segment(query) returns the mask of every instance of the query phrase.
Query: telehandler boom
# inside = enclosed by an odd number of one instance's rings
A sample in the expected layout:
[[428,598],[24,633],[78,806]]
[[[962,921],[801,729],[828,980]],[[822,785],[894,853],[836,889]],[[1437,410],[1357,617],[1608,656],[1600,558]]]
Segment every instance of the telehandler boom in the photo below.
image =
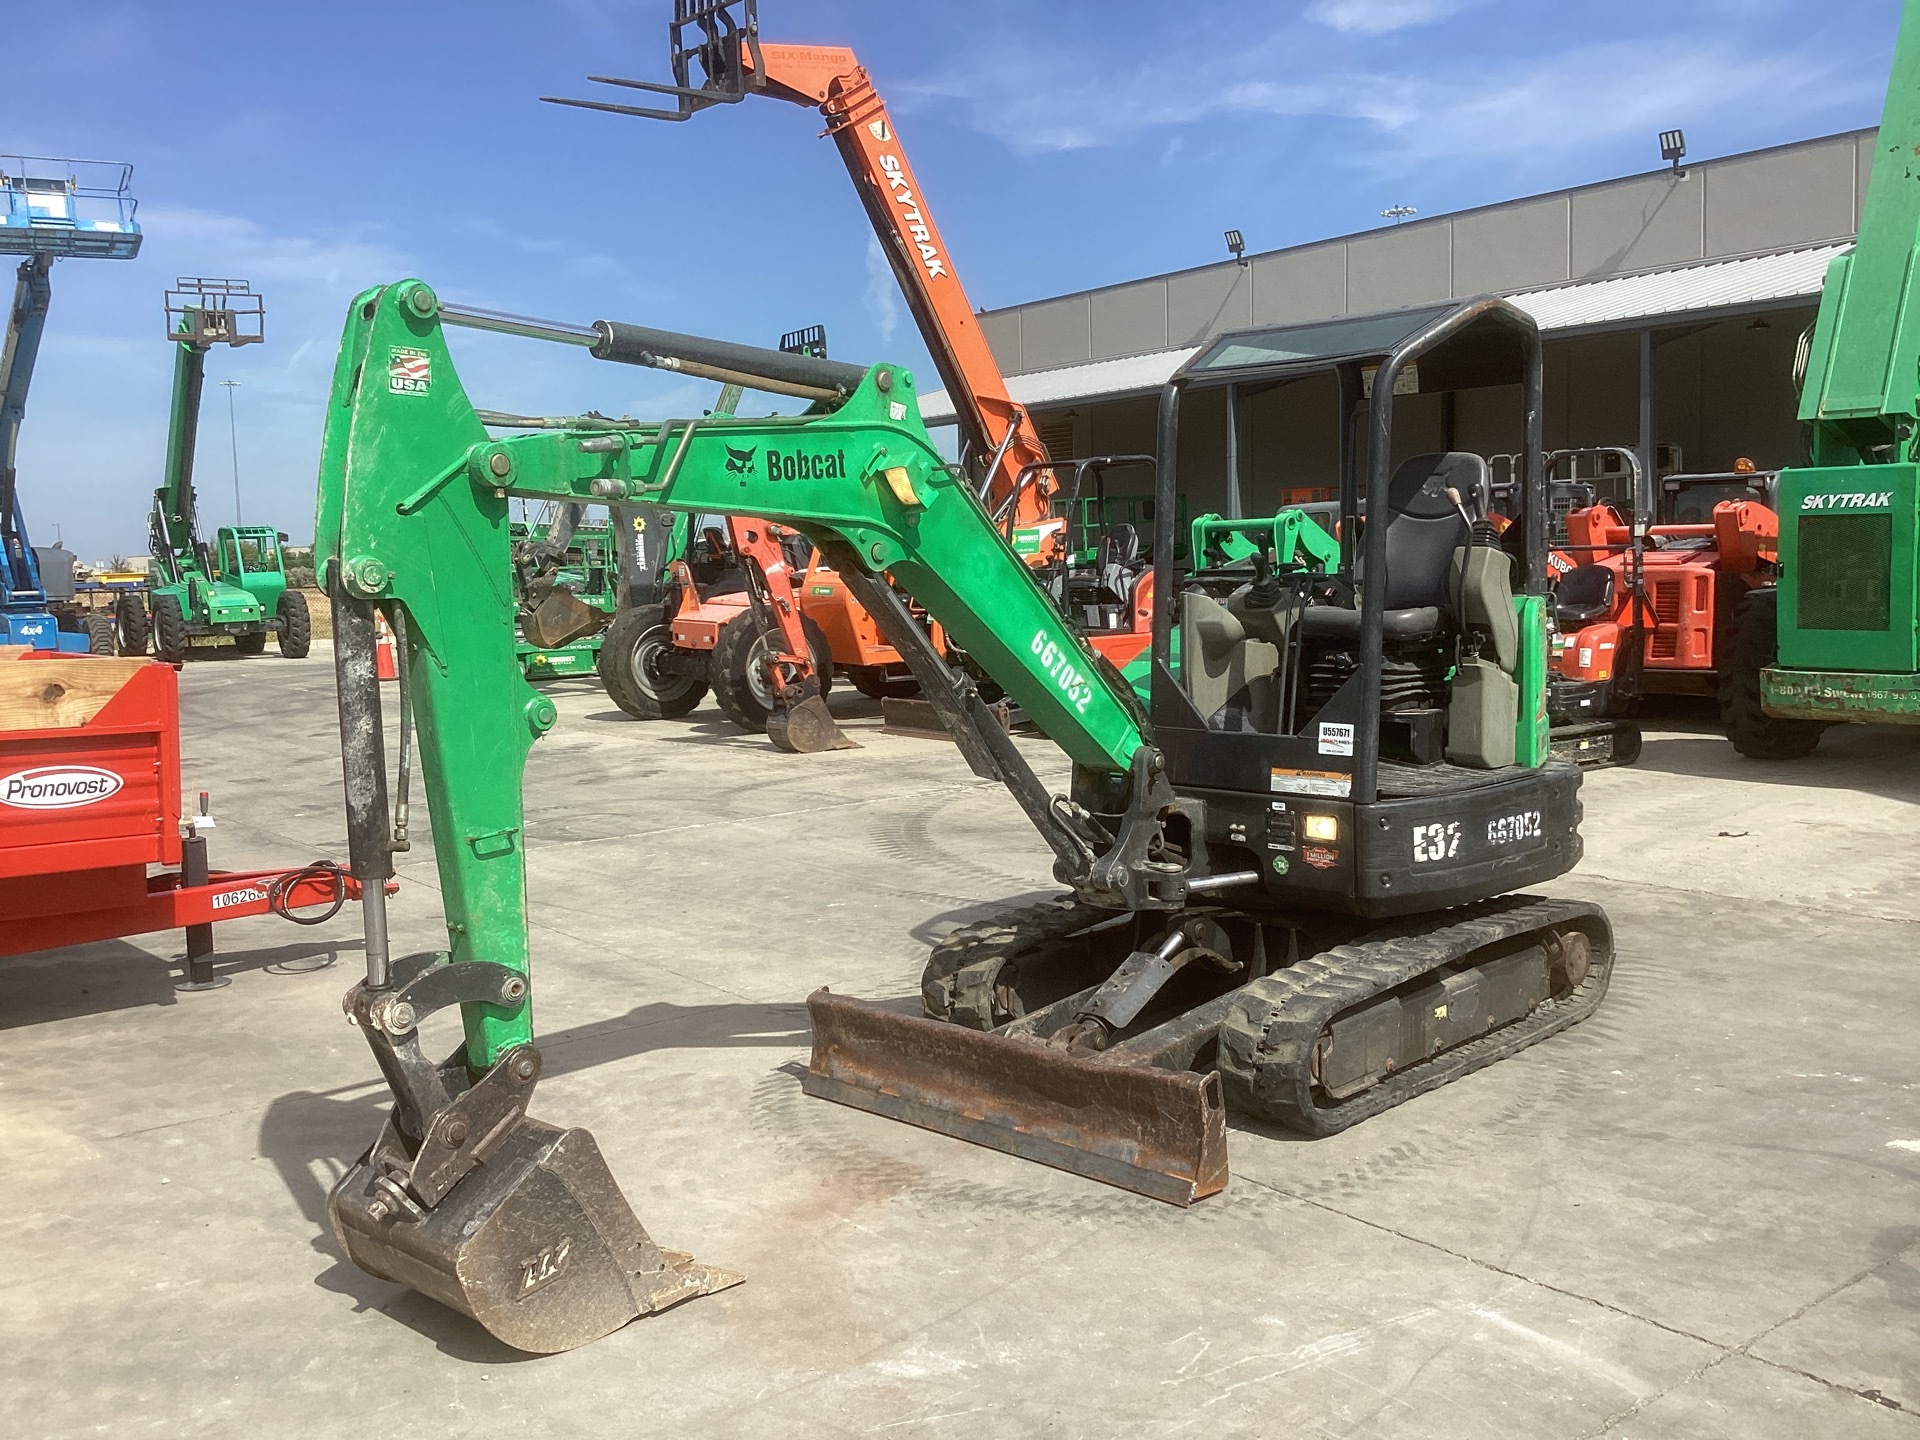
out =
[[[1601,1002],[1612,967],[1611,927],[1596,905],[1508,893],[1562,875],[1580,859],[1578,770],[1547,757],[1544,475],[1528,468],[1514,565],[1488,523],[1488,467],[1474,454],[1394,455],[1393,382],[1411,364],[1440,385],[1511,385],[1524,400],[1528,453],[1539,456],[1540,345],[1530,318],[1496,299],[1222,338],[1178,375],[1161,400],[1151,704],[1096,658],[922,427],[912,374],[737,347],[602,322],[585,328],[462,311],[412,279],[362,293],[348,316],[323,443],[316,555],[332,600],[352,867],[367,899],[367,977],[346,997],[396,1097],[387,1128],[329,1201],[336,1232],[357,1264],[453,1304],[520,1349],[558,1351],[739,1277],[658,1250],[639,1225],[588,1137],[526,1116],[541,1061],[533,1041],[521,785],[525,754],[556,713],[519,675],[506,573],[510,497],[760,515],[800,530],[825,551],[915,673],[976,774],[1003,782],[1051,850],[1067,896],[943,941],[923,975],[924,1020],[819,992],[809,1091],[1182,1204],[1226,1184],[1226,1104],[1317,1134],[1338,1130],[1578,1022]],[[1338,544],[1301,514],[1235,523],[1225,564],[1178,576],[1172,562],[1179,424],[1188,392],[1321,368],[1338,377],[1342,494]],[[443,326],[478,323],[651,364],[668,355],[819,397],[800,417],[671,419],[624,428],[490,436],[452,369]],[[417,730],[449,934],[446,951],[393,958],[380,886],[405,840],[410,753],[390,794],[372,646],[376,613],[401,641],[401,745]],[[923,606],[1074,762],[1070,795],[1050,795],[965,675],[947,669],[903,595]],[[465,1043],[437,1066],[421,1050],[421,1019],[457,1004]],[[397,356],[417,384],[391,385]]]
[[673,97],[677,108],[669,110],[600,101],[543,97],[553,104],[674,122],[757,94],[817,111],[833,141],[956,412],[964,459],[978,479],[980,495],[1006,535],[1103,658],[1123,669],[1141,658],[1149,643],[1153,572],[1138,556],[1140,538],[1131,524],[1113,524],[1104,504],[1098,505],[1085,557],[1073,553],[1082,470],[1066,455],[1051,456],[1030,413],[1013,399],[884,99],[852,48],[838,46],[771,43],[760,38],[757,0],[676,0],[669,35],[672,84],[594,75],[599,83]]

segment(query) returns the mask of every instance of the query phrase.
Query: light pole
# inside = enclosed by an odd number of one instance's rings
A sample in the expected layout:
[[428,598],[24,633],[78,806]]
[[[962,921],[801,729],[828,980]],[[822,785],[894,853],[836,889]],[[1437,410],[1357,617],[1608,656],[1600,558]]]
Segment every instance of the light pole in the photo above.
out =
[[230,436],[235,504],[236,527],[243,524],[241,512],[241,495],[237,453],[237,429],[234,406],[234,391],[241,383],[230,379],[220,382],[227,391],[229,398]]

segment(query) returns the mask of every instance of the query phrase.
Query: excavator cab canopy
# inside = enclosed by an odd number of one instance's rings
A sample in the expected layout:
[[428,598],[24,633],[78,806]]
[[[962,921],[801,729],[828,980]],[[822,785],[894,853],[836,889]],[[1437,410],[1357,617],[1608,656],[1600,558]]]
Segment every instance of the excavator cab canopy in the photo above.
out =
[[[1546,540],[1540,429],[1541,355],[1536,325],[1524,311],[1492,297],[1301,325],[1255,328],[1222,336],[1191,359],[1163,390],[1159,419],[1155,554],[1157,607],[1153,649],[1152,722],[1176,787],[1243,795],[1316,797],[1365,804],[1443,780],[1468,786],[1538,768],[1547,759],[1542,698]],[[1330,372],[1337,382],[1338,510],[1285,525],[1232,523],[1261,541],[1251,558],[1240,536],[1231,562],[1213,566],[1203,553],[1184,577],[1174,565],[1175,496],[1186,487],[1179,431],[1186,400],[1196,390],[1266,388]],[[1476,453],[1417,449],[1394,419],[1401,396],[1487,387],[1514,386],[1522,404],[1518,520],[1496,540],[1488,462]]]

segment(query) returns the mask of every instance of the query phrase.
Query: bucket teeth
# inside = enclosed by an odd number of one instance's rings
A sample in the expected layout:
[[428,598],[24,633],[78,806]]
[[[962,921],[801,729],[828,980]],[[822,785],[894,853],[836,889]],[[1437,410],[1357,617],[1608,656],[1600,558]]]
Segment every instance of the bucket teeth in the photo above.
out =
[[1109,1055],[1081,1056],[1036,1040],[975,1031],[820,992],[808,998],[814,1038],[813,1058],[802,1084],[807,1093],[927,1128],[1183,1206],[1223,1189],[1228,1177],[1223,1098],[1217,1074],[1165,1069]]

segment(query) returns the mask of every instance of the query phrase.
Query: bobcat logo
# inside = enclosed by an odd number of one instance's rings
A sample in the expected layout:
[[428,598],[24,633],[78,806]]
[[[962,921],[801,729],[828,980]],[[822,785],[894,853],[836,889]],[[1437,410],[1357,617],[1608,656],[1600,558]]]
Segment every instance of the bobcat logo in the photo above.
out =
[[727,457],[725,468],[729,474],[744,476],[754,473],[757,450],[751,448],[743,450],[729,446],[725,446]]

